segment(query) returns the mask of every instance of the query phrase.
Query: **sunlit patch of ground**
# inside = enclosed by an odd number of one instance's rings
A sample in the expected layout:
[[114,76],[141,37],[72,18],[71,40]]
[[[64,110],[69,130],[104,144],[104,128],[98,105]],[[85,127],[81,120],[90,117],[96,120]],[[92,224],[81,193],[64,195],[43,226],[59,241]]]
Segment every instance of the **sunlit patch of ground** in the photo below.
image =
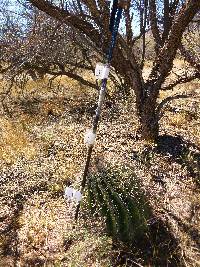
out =
[[19,122],[12,122],[7,119],[1,117],[0,122],[0,137],[1,135],[0,144],[0,160],[4,161],[7,163],[12,163],[18,159],[18,158],[23,157],[27,159],[28,160],[30,160],[37,156],[38,152],[38,148],[36,143],[32,140],[31,139],[21,123]]
[[[13,91],[13,101],[9,100],[7,104],[12,117],[2,114],[0,120],[0,197],[1,201],[0,214],[0,249],[1,257],[0,266],[12,266],[16,264],[24,266],[112,266],[115,253],[112,240],[106,234],[104,230],[104,223],[100,220],[89,216],[86,210],[82,209],[80,222],[73,230],[74,222],[74,206],[68,205],[63,196],[65,186],[73,182],[79,189],[86,153],[86,148],[83,142],[86,129],[91,127],[91,122],[97,98],[97,92],[87,88],[72,80],[63,77],[54,79],[49,89],[48,80],[30,81],[24,91],[24,96]],[[160,146],[149,149],[146,144],[138,140],[137,133],[137,120],[132,98],[104,109],[91,164],[91,171],[95,172],[101,170],[107,163],[120,167],[125,165],[134,170],[142,180],[144,188],[148,193],[156,214],[168,223],[181,248],[183,261],[193,266],[192,259],[199,260],[198,248],[199,222],[199,209],[198,203],[200,194],[196,186],[195,179],[197,179],[200,130],[199,125],[199,104],[198,99],[172,101],[167,107],[161,122],[161,131],[162,137]],[[137,254],[131,256],[137,264],[148,264]],[[187,85],[191,91],[198,91],[199,82],[195,82]],[[154,266],[152,262],[156,256],[157,247],[154,256],[149,256],[149,266]],[[183,92],[188,88],[176,87],[174,92]],[[160,101],[171,93],[167,92],[160,95]],[[177,135],[182,137],[174,140]],[[169,147],[173,141],[174,145]]]
[[[19,231],[19,235],[20,243],[18,248],[20,252],[23,264],[27,264],[40,262],[44,264],[57,264],[60,266],[93,266],[102,259],[105,264],[108,260],[107,257],[111,248],[111,240],[102,234],[100,235],[101,230],[100,225],[95,225],[96,229],[96,233],[91,227],[91,223],[89,220],[81,220],[78,225],[75,225],[73,216],[75,206],[66,203],[63,198],[52,199],[43,193],[32,197],[26,203],[20,218],[22,226]],[[86,222],[90,225],[86,226]]]

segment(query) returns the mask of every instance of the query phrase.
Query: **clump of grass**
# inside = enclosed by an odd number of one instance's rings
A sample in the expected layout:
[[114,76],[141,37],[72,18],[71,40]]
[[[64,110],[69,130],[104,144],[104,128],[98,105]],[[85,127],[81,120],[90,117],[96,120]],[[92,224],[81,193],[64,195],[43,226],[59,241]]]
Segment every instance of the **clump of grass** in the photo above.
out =
[[0,119],[1,134],[0,149],[0,160],[4,160],[5,162],[12,163],[22,156],[26,158],[27,159],[33,159],[37,154],[37,146],[32,142],[30,140],[26,132],[23,128],[21,124],[13,123],[5,119]]
[[[111,252],[112,248],[112,241],[109,237],[104,235],[99,235],[94,233],[90,234],[86,229],[85,232],[78,240],[69,242],[67,238],[65,243],[66,251],[64,255],[64,261],[63,259],[64,264],[67,264],[65,266],[73,267],[84,266],[102,266],[107,267],[112,266]],[[79,234],[80,236],[80,231]]]
[[136,241],[145,236],[148,231],[148,220],[151,216],[151,210],[144,194],[140,188],[140,184],[135,174],[127,169],[116,170],[108,169],[97,174],[91,175],[88,180],[88,201],[90,210],[94,213],[101,214],[105,219],[106,227],[109,235],[110,235],[115,239],[130,243]]

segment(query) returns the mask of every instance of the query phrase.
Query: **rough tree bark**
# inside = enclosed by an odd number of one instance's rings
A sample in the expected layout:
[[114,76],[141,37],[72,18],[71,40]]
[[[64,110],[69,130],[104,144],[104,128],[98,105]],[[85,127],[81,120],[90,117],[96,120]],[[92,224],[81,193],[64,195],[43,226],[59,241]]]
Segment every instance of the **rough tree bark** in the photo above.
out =
[[[128,86],[134,90],[136,98],[136,107],[140,122],[142,138],[148,140],[156,140],[159,133],[159,119],[157,99],[161,88],[173,66],[173,61],[179,48],[183,34],[186,28],[195,16],[200,11],[200,0],[195,0],[181,1],[177,0],[171,1],[165,0],[163,7],[164,13],[162,26],[158,25],[159,21],[158,16],[157,1],[153,0],[141,0],[137,2],[140,10],[140,24],[141,32],[138,37],[134,37],[134,31],[132,26],[132,22],[134,14],[131,7],[133,3],[131,0],[128,0],[127,9],[124,14],[125,16],[125,30],[126,36],[119,35],[116,49],[115,50],[112,64],[118,74],[123,77]],[[108,25],[108,8],[103,0],[92,0],[88,1],[82,0],[78,1],[75,11],[71,12],[70,9],[64,9],[57,5],[53,5],[50,1],[40,0],[29,0],[33,5],[50,16],[82,32],[99,48],[101,41],[100,33],[94,23],[100,28],[104,27],[100,18],[102,18],[103,11],[104,25]],[[143,48],[142,63],[138,61],[133,51],[134,45],[137,39],[143,36],[143,42],[145,42],[145,37],[147,20],[149,20],[151,30],[155,43],[155,48],[156,56],[149,78],[145,81],[142,76],[145,51],[145,46],[143,43]],[[109,34],[104,28],[105,34],[105,40],[109,40]],[[102,47],[104,53],[106,53],[106,46]],[[177,84],[179,80],[173,82],[172,86]],[[194,78],[198,77],[195,72]],[[142,14],[147,14],[147,8],[149,16]],[[183,78],[180,82],[184,82]],[[84,5],[84,8],[79,7]]]
[[171,28],[168,38],[166,38],[161,48],[160,48],[149,78],[145,85],[145,95],[144,100],[142,104],[143,106],[141,116],[140,115],[143,132],[142,133],[144,139],[151,139],[156,140],[158,136],[159,130],[159,123],[158,125],[159,114],[156,114],[156,101],[158,97],[161,87],[173,66],[173,61],[176,55],[176,53],[181,43],[182,36],[187,26],[191,21],[200,8],[200,2],[196,0],[191,0],[180,9],[179,13],[175,19]]

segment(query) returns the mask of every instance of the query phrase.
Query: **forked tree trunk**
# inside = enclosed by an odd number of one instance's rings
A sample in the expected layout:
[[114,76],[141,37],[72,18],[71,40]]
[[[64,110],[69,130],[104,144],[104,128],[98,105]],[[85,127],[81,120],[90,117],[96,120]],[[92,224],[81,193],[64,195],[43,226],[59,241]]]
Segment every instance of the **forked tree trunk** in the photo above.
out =
[[[142,74],[144,64],[138,63],[137,58],[133,53],[137,38],[133,38],[133,33],[131,27],[132,7],[128,6],[125,12],[126,26],[126,36],[121,35],[116,46],[112,65],[120,76],[128,79],[127,84],[134,89],[136,97],[136,103],[141,129],[142,138],[146,140],[157,141],[159,130],[158,118],[156,112],[156,103],[160,89],[166,78],[169,74],[173,66],[173,61],[179,48],[184,31],[200,9],[200,0],[194,0],[182,1],[180,9],[178,0],[173,0],[169,7],[169,1],[164,1],[164,32],[161,34],[157,11],[159,1],[153,0],[146,2],[146,7],[150,16],[151,31],[156,45],[156,57],[153,63],[152,69],[147,81],[144,81]],[[108,31],[109,15],[109,9],[101,14],[102,10],[106,10],[105,1],[100,0],[96,1],[93,0],[71,1],[78,4],[76,9],[80,11],[80,15],[72,12],[70,8],[65,10],[51,1],[43,0],[29,0],[33,5],[59,21],[76,29],[88,37],[92,44],[91,48],[97,47],[97,56],[102,48],[99,44],[102,38],[94,24],[97,24],[103,31],[105,35],[105,40],[110,40],[109,35],[105,33]],[[93,20],[84,20],[88,15],[88,10]],[[102,28],[102,24],[99,18],[101,15],[106,28]],[[140,28],[144,30],[143,34],[145,34],[145,24]],[[70,75],[74,77],[74,73],[68,72],[68,76]],[[107,54],[107,47],[102,52]],[[146,51],[143,48],[143,53]]]

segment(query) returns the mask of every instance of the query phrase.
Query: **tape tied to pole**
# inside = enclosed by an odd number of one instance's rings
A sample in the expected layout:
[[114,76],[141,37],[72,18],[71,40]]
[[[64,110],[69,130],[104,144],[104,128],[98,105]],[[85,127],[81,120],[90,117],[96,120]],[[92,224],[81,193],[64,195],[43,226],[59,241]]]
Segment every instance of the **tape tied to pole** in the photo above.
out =
[[90,145],[94,145],[96,137],[96,135],[92,130],[88,130],[85,135],[84,142],[85,144],[89,146]]
[[75,190],[75,189],[70,187],[66,187],[65,192],[64,194],[67,199],[69,200],[73,200],[78,203],[82,200],[82,195],[80,191]]
[[[88,150],[87,157],[84,170],[83,177],[81,184],[81,192],[79,192],[79,193],[83,192],[86,185],[87,178],[93,147],[94,141],[95,143],[96,133],[97,129],[105,96],[107,87],[107,80],[109,75],[111,60],[112,60],[113,52],[115,46],[121,18],[123,10],[123,8],[125,5],[126,1],[118,0],[113,0],[113,7],[112,9],[110,23],[109,28],[111,32],[111,42],[107,52],[107,64],[105,65],[101,63],[96,64],[95,73],[96,79],[102,80],[101,81],[101,88],[99,92],[99,96],[98,107],[97,107],[95,116],[93,122],[93,126],[92,130],[88,131],[85,136],[85,142],[88,146]],[[80,208],[80,203],[80,199],[76,208],[75,216],[75,220],[77,221]],[[71,190],[67,191],[66,190],[66,195],[71,194]],[[83,198],[81,194],[79,199]],[[76,196],[76,200],[78,198],[75,194],[73,195]]]
[[101,63],[97,63],[96,66],[95,71],[95,75],[96,79],[103,80],[101,79],[106,79],[108,78],[110,69],[108,65],[105,65]]

